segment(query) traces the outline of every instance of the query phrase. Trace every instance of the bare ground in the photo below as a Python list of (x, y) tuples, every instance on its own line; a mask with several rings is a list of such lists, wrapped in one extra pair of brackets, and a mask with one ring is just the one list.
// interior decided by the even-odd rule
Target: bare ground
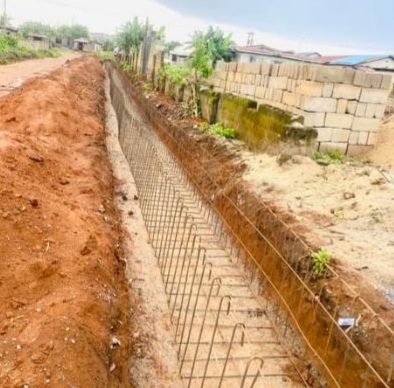
[[(88, 58), (72, 62), (49, 76), (26, 82), (23, 87), (0, 100), (0, 387), (5, 388), (40, 388), (46, 386), (59, 387), (100, 388), (129, 387), (127, 356), (130, 351), (129, 332), (129, 300), (125, 281), (120, 224), (113, 203), (114, 192), (111, 168), (107, 159), (105, 146), (103, 73), (98, 60)], [(17, 65), (31, 67), (31, 61)]]

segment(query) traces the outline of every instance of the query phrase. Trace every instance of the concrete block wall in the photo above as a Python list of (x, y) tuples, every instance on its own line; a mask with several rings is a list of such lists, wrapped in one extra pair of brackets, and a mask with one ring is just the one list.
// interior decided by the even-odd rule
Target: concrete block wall
[(219, 62), (211, 80), (217, 92), (234, 94), (257, 101), (259, 105), (268, 104), (304, 117), (306, 125), (317, 129), (319, 134), (317, 143), (320, 150), (338, 149), (346, 154), (358, 154), (373, 148), (377, 140), (377, 132), (384, 114), (389, 95), (391, 91), (392, 79), (391, 75), (385, 75), (374, 73), (368, 73), (350, 68), (291, 64), (247, 63), (227, 63)]

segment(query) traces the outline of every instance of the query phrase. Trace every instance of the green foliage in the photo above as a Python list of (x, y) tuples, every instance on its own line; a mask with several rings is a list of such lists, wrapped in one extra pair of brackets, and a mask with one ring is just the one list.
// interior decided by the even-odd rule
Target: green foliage
[(56, 29), (56, 36), (72, 40), (83, 38), (89, 39), (89, 31), (87, 27), (79, 24), (74, 24), (69, 26), (67, 25), (63, 25)]
[(316, 161), (319, 164), (323, 165), (338, 164), (336, 165), (342, 164), (344, 160), (344, 156), (339, 150), (335, 150), (328, 153), (323, 153), (319, 151), (314, 152), (312, 156), (312, 159)]
[(119, 48), (128, 54), (132, 52), (135, 53), (139, 51), (144, 39), (146, 31), (146, 26), (142, 23), (140, 23), (138, 17), (135, 17), (132, 22), (130, 21), (123, 25), (120, 29), (115, 39), (115, 41)]
[(144, 92), (148, 94), (152, 92), (154, 89), (153, 85), (150, 83), (145, 83), (143, 87)]
[(321, 276), (324, 272), (328, 264), (331, 262), (332, 258), (332, 254), (328, 250), (322, 249), (313, 253), (312, 252), (311, 257), (313, 261), (313, 274), (316, 276)]
[(47, 24), (42, 23), (38, 22), (34, 22), (30, 21), (32, 22), (26, 22), (19, 26), (19, 32), (23, 37), (27, 37), (30, 34), (37, 34), (44, 35), (48, 37), (52, 37), (56, 36), (56, 29)]
[(52, 57), (56, 57), (60, 55), (57, 50), (35, 50), (29, 49), (19, 44), (18, 38), (13, 36), (0, 35), (0, 64), (4, 64), (25, 59), (35, 58)]
[(167, 55), (168, 54), (174, 50), (182, 44), (176, 41), (165, 42), (165, 47), (164, 51)]
[(170, 79), (171, 81), (177, 85), (183, 85), (187, 83), (187, 78), (190, 77), (191, 73), (191, 69), (187, 67), (183, 66), (175, 65), (165, 65), (163, 69), (163, 75)]
[(214, 29), (211, 25), (207, 32), (196, 31), (191, 42), (191, 46), (193, 50), (191, 58), (191, 67), (197, 70), (199, 75), (204, 78), (208, 78), (212, 73), (216, 62), (223, 59), (228, 61), (231, 57), (232, 35), (225, 36), (223, 32), (219, 29)]
[(236, 130), (232, 128), (227, 128), (222, 125), (222, 124), (218, 123), (211, 125), (207, 123), (201, 123), (199, 127), (199, 132), (202, 133), (209, 133), (207, 134), (223, 137), (227, 139), (235, 139), (237, 135)]
[(113, 51), (99, 51), (101, 52), (96, 52), (94, 53), (99, 59), (104, 61), (109, 60), (113, 60), (115, 59), (115, 55), (114, 55)]
[(133, 67), (131, 63), (126, 63), (126, 62), (122, 64), (122, 67), (123, 71), (127, 73), (132, 71), (133, 69)]

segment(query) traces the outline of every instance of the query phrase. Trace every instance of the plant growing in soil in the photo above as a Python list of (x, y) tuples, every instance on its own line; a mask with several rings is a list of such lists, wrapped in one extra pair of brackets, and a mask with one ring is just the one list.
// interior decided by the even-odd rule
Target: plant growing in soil
[(209, 133), (213, 135), (224, 137), (227, 139), (235, 139), (236, 137), (236, 130), (232, 128), (227, 128), (222, 125), (223, 124), (217, 123), (216, 123), (209, 128)]
[(133, 68), (132, 64), (128, 63), (126, 63), (126, 62), (122, 64), (123, 71), (127, 73), (133, 70)]
[(336, 165), (342, 164), (344, 160), (344, 156), (339, 150), (337, 150), (328, 153), (324, 153), (319, 151), (314, 152), (313, 156), (312, 154), (312, 159), (316, 161), (319, 164), (323, 165), (338, 164)]
[(322, 249), (313, 253), (312, 252), (311, 257), (313, 261), (313, 274), (316, 276), (321, 276), (324, 272), (326, 269), (327, 265), (331, 262), (332, 258), (332, 254), (328, 250)]

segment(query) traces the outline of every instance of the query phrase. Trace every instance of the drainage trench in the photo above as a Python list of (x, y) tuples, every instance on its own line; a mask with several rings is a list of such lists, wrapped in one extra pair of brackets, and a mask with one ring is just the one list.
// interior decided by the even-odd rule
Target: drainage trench
[[(225, 202), (210, 206), (220, 194), (213, 189), (213, 181), (195, 182), (189, 172), (200, 162), (196, 158), (191, 164), (178, 156), (176, 141), (159, 126), (153, 131), (150, 126), (142, 124), (127, 107), (127, 96), (116, 70), (110, 68), (112, 103), (119, 120), (119, 141), (130, 166), (138, 189), (142, 212), (148, 232), (161, 272), (174, 329), (174, 342), (177, 348), (179, 363), (179, 372), (187, 387), (301, 387), (313, 383), (315, 387), (320, 377), (303, 373), (297, 368), (306, 360), (311, 360), (332, 387), (363, 387), (388, 386), (365, 359), (350, 342), (344, 344), (342, 331), (329, 319), (313, 326), (326, 312), (314, 306), (311, 313), (304, 305), (315, 297), (292, 278), (293, 274), (284, 264), (277, 260), (280, 254), (276, 251), (275, 240), (288, 238), (279, 233), (272, 238), (273, 243), (250, 232), (249, 220), (244, 220)], [(235, 234), (223, 215), (229, 213), (246, 237), (257, 241), (248, 247)], [(300, 250), (295, 243), (292, 249), (290, 238), (289, 255), (297, 256)], [(242, 202), (242, 194), (229, 190), (229, 195), (233, 195), (238, 202)], [(264, 268), (256, 259), (263, 256), (265, 263), (272, 263)], [(203, 194), (209, 193), (209, 200), (203, 200)], [(306, 329), (311, 333), (308, 339), (304, 334)], [(265, 228), (274, 227), (267, 222)]]

